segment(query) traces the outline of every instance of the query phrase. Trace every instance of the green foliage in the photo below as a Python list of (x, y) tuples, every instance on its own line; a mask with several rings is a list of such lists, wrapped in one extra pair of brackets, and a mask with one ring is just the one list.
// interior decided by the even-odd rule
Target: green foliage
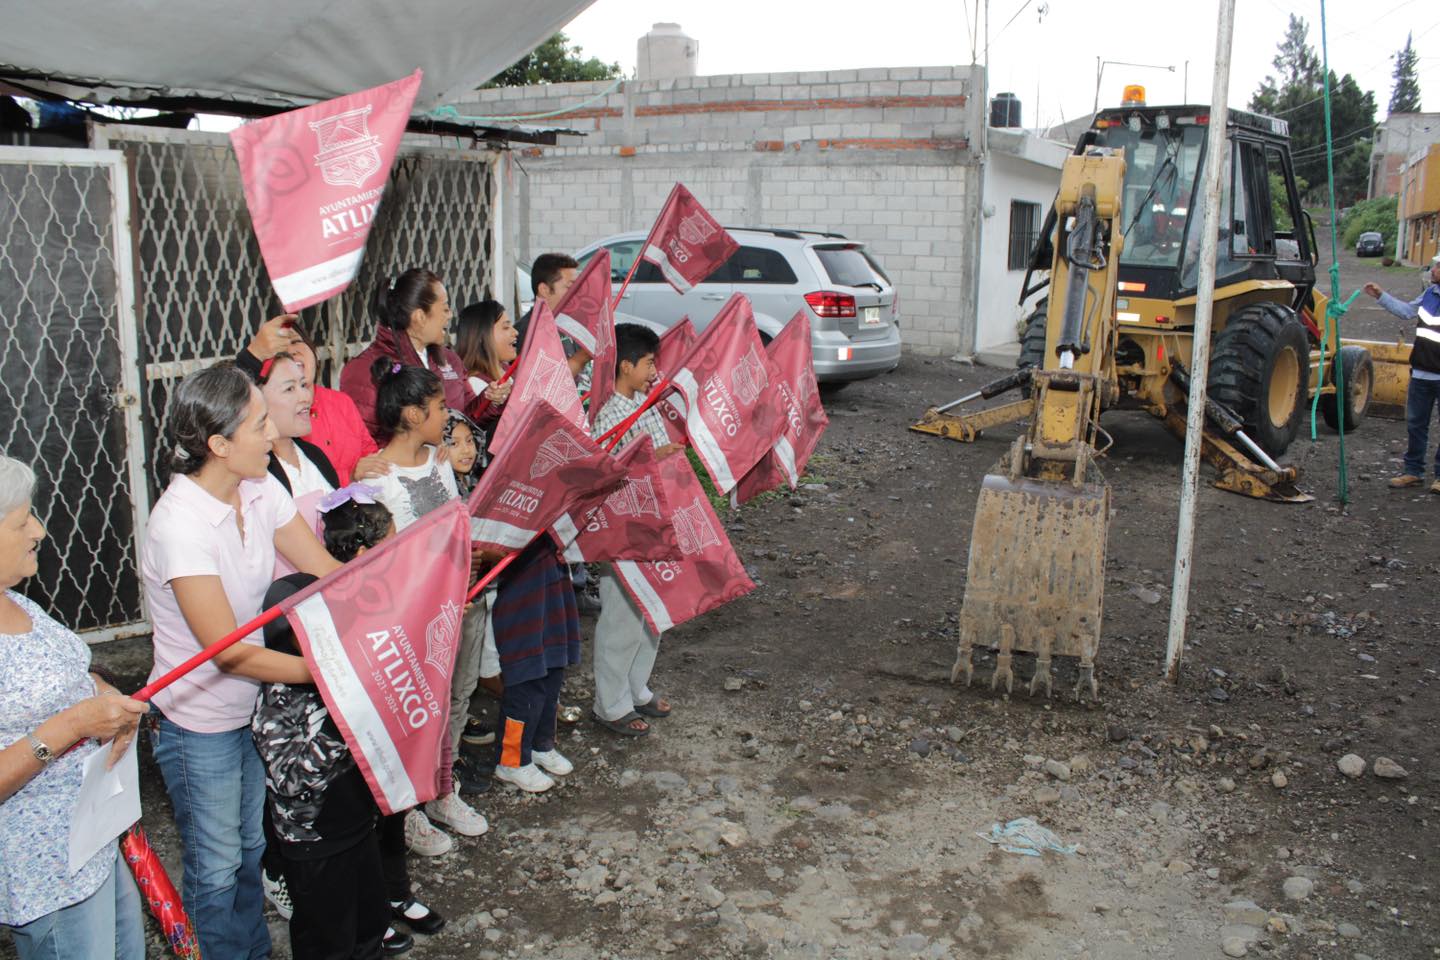
[(1407, 40), (1404, 48), (1395, 54), (1395, 67), (1392, 76), (1394, 83), (1388, 109), (1388, 114), (1405, 113), (1421, 112), (1421, 98), (1417, 73), (1418, 56), (1413, 48), (1411, 34), (1407, 34)]
[(1383, 236), (1386, 250), (1393, 251), (1397, 226), (1397, 197), (1392, 196), (1359, 202), (1352, 207), (1340, 222), (1341, 243), (1352, 250), (1362, 232), (1379, 231)]
[[(1279, 173), (1272, 172), (1268, 175), (1274, 227), (1277, 233), (1293, 233), (1295, 229), (1290, 209), (1283, 176)], [(1296, 186), (1298, 196), (1304, 197), (1308, 188), (1307, 182), (1297, 177)]]
[(571, 44), (563, 32), (553, 36), (484, 85), (488, 88), (535, 85), (540, 84), (614, 79), (622, 74), (618, 63), (605, 64), (595, 57), (583, 58), (581, 46)]
[(693, 447), (687, 446), (685, 451), (692, 468), (699, 479), (703, 489), (710, 504), (720, 518), (724, 519), (728, 515), (730, 508), (730, 499), (728, 495), (718, 493), (712, 480)]
[[(1308, 26), (1304, 20), (1292, 14), (1285, 36), (1272, 63), (1277, 73), (1266, 78), (1250, 101), (1249, 110), (1288, 120), (1291, 137), (1292, 156), (1296, 177), (1310, 185), (1306, 193), (1315, 200), (1325, 193), (1328, 180), (1324, 110), (1324, 73), (1317, 55), (1308, 43)], [(1364, 198), (1367, 187), (1376, 110), (1374, 93), (1362, 90), (1350, 73), (1340, 77), (1330, 71), (1331, 104), (1331, 128), (1334, 136), (1336, 202), (1342, 206)]]

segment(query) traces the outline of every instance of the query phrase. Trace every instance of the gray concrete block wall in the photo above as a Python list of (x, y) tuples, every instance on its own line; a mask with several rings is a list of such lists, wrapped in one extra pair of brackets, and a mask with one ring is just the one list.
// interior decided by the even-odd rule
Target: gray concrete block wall
[(533, 121), (584, 131), (584, 137), (562, 136), (556, 147), (521, 149), (504, 199), (514, 239), (508, 253), (523, 263), (548, 250), (573, 251), (614, 232), (647, 229), (676, 181), (683, 182), (723, 224), (738, 226), (771, 226), (839, 232), (866, 243), (896, 284), (901, 300), (902, 335), (909, 350), (948, 355), (973, 350), (975, 326), (975, 259), (978, 255), (979, 154), (969, 141), (984, 122), (984, 109), (969, 93), (984, 87), (968, 68), (947, 66), (682, 78), (634, 83), (577, 83), (479, 92), (477, 101), (457, 107), (463, 115), (520, 116), (573, 108), (565, 114)]

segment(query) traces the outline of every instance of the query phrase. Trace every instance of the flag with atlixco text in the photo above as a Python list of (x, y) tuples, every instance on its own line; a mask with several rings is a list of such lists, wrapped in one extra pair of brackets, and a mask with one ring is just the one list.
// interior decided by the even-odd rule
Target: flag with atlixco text
[(755, 589), (686, 457), (674, 455), (659, 462), (669, 519), (674, 528), (680, 559), (651, 562), (621, 561), (614, 564), (615, 572), (653, 630), (659, 634)]
[(784, 417), (770, 361), (757, 329), (749, 301), (743, 294), (735, 294), (700, 336), (675, 369), (666, 372), (685, 400), (685, 432), (719, 492), (726, 493), (769, 452), (784, 428)]
[(378, 87), (246, 123), (230, 133), (252, 222), (273, 287), (286, 310), (294, 313), (344, 291), (355, 277), (423, 76), (419, 69), (410, 76)]
[(470, 548), (465, 505), (459, 499), (430, 512), (404, 530), (281, 603), (319, 690), (383, 813), (401, 812), (437, 796), (450, 773), (448, 731), (451, 678), (459, 645), (461, 619), (470, 572)]
[(583, 428), (542, 399), (525, 408), (506, 442), (498, 448), (468, 500), (473, 519), (471, 537), (476, 547), (499, 552), (522, 549), (577, 503), (608, 495), (626, 476), (626, 464), (601, 449)]
[(743, 503), (784, 483), (794, 489), (829, 422), (821, 401), (812, 361), (811, 331), (808, 319), (801, 310), (766, 347), (776, 379), (776, 392), (784, 414), (784, 428), (767, 455), (741, 479), (735, 490), (735, 501)]
[(648, 237), (641, 258), (655, 265), (666, 280), (679, 292), (688, 293), (694, 285), (705, 280), (727, 261), (740, 247), (736, 241), (682, 184), (676, 183)]

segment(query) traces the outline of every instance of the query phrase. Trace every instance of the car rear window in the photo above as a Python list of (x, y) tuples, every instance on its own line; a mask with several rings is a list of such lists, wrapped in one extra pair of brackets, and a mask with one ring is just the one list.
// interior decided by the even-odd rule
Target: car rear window
[(797, 282), (797, 277), (782, 254), (766, 248), (740, 247), (722, 270), (728, 274), (730, 283), (759, 283), (792, 284)]
[(888, 281), (859, 246), (848, 245), (835, 247), (815, 247), (814, 250), (831, 281), (837, 285), (848, 286), (863, 286), (872, 285), (881, 280)]

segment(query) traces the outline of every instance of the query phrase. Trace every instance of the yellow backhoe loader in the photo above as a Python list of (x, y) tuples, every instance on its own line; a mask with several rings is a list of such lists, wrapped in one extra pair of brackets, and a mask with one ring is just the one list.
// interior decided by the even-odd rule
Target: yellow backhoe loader
[[(1143, 409), (1160, 419), (1178, 439), (1185, 431), (1202, 209), (1208, 107), (1151, 107), (1130, 87), (1123, 107), (1101, 111), (1064, 165), (1058, 193), (1025, 279), (1022, 304), (1049, 285), (1050, 293), (1026, 322), (1018, 371), (946, 406), (931, 409), (912, 429), (970, 443), (988, 428), (1028, 418), (1028, 427), (983, 482), (974, 520), (954, 679), (973, 679), (972, 650), (977, 645), (999, 648), (992, 685), (1013, 689), (1015, 652), (1036, 654), (1030, 690), (1051, 690), (1052, 657), (1078, 657), (1077, 697), (1098, 694), (1093, 665), (1100, 640), (1109, 495), (1093, 464), (1111, 445), (1099, 419), (1104, 410), (1126, 407)], [(1202, 456), (1216, 470), (1215, 486), (1248, 496), (1291, 502), (1310, 500), (1296, 486), (1297, 470), (1278, 462), (1301, 428), (1315, 392), (1326, 423), (1353, 431), (1366, 417), (1377, 383), (1373, 354), (1363, 343), (1341, 344), (1323, 328), (1327, 299), (1316, 288), (1314, 227), (1298, 200), (1285, 121), (1231, 110), (1223, 171), (1211, 357)], [(971, 413), (951, 412), (971, 400), (993, 398), (1016, 389), (1022, 399)], [(1395, 403), (1387, 362), (1381, 402)], [(1337, 367), (1344, 385), (1343, 397), (1335, 388)]]

